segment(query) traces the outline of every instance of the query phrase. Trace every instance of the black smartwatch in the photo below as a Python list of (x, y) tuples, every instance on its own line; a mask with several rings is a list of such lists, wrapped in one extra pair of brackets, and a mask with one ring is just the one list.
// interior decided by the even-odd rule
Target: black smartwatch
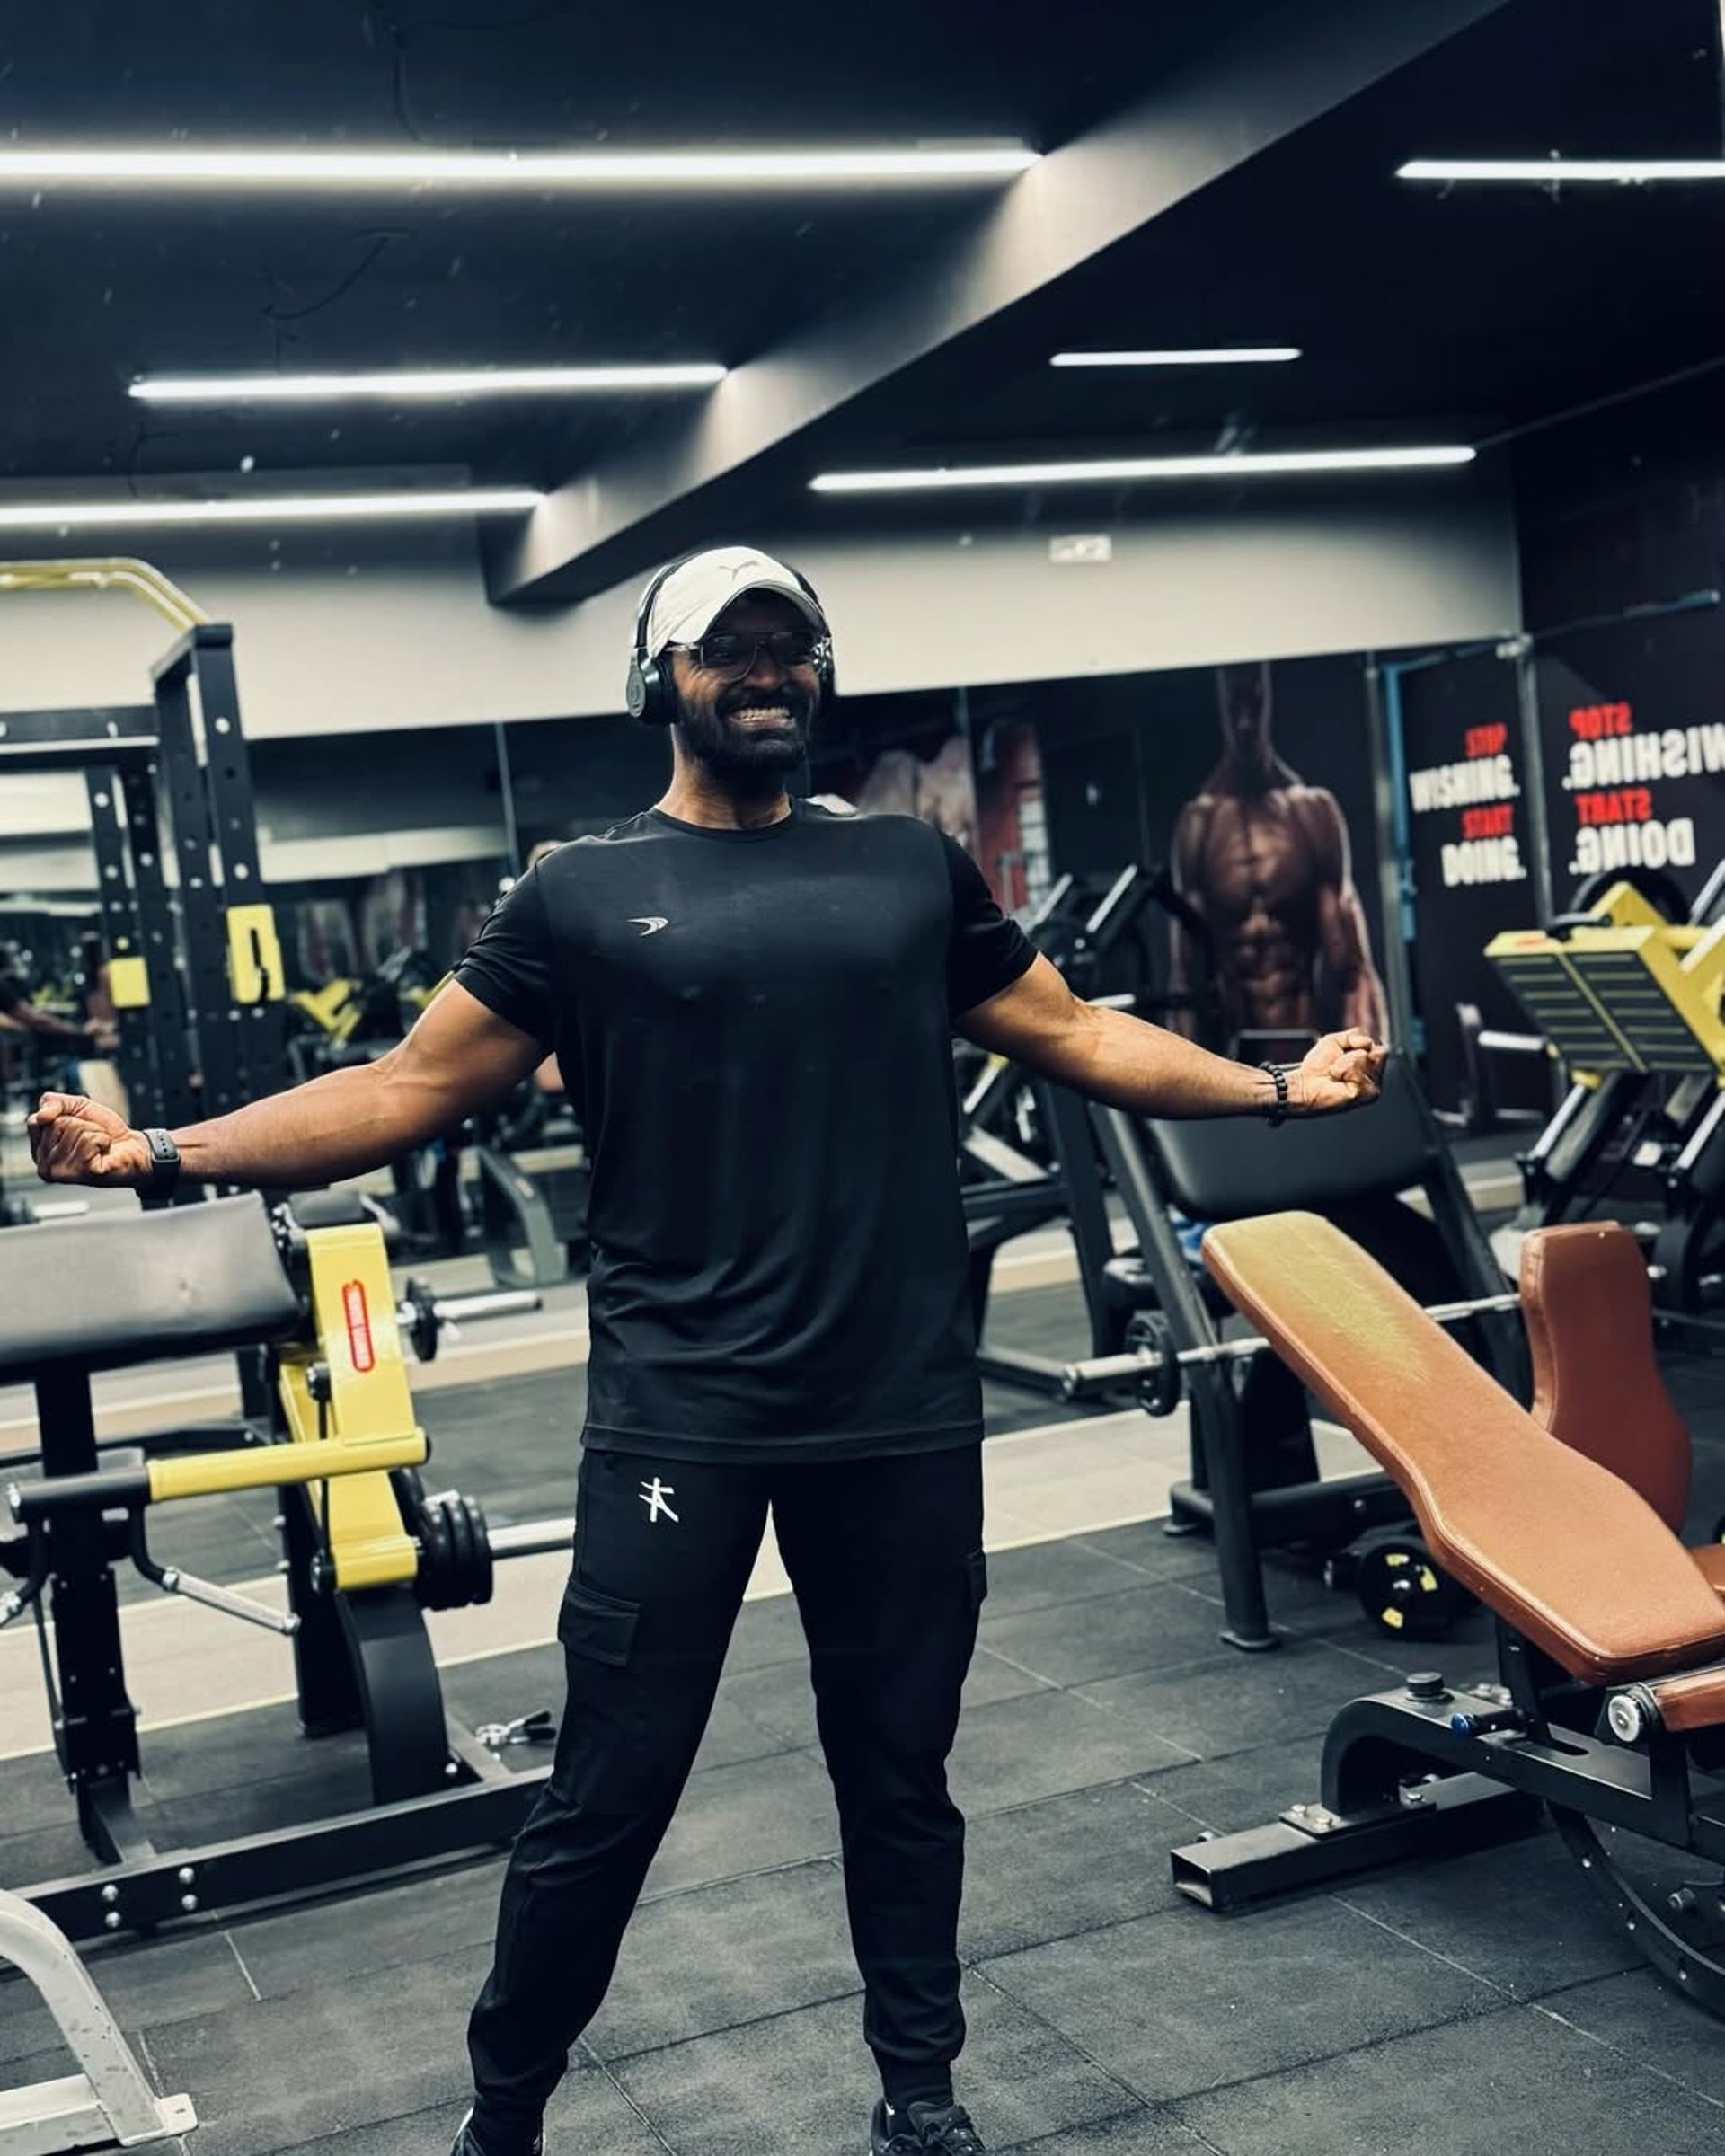
[(1289, 1104), (1288, 1073), (1287, 1066), (1266, 1061), (1259, 1066), (1272, 1077), (1275, 1088), (1275, 1100), (1265, 1111), (1267, 1122), (1275, 1128), (1287, 1120)]
[(144, 1198), (166, 1198), (172, 1197), (179, 1182), (181, 1164), (180, 1153), (169, 1132), (163, 1128), (147, 1128), (142, 1134), (149, 1148), (151, 1159), (150, 1179), (139, 1192)]

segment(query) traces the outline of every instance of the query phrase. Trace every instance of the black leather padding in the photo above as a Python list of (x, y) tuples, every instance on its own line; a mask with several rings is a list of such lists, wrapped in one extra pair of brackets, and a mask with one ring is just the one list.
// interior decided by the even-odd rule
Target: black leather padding
[(1340, 1201), (1406, 1188), (1422, 1182), (1438, 1138), (1409, 1064), (1398, 1056), (1386, 1062), (1380, 1100), (1366, 1110), (1289, 1120), (1277, 1127), (1253, 1117), (1206, 1120), (1148, 1120), (1144, 1126), (1160, 1157), (1173, 1202), (1191, 1219), (1221, 1222), (1296, 1210), (1323, 1213)]
[(136, 1212), (101, 1208), (75, 1220), (0, 1231), (0, 1380), (24, 1381), (41, 1365), (75, 1363), (97, 1370), (202, 1354), (283, 1337), (298, 1323), (300, 1304), (279, 1258), (264, 1202), (257, 1196), (239, 1196), (201, 1204)]

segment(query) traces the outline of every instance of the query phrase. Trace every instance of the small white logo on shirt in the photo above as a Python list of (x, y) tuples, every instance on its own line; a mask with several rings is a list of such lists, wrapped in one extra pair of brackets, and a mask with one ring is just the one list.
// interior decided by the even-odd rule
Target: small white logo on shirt
[(640, 926), (643, 936), (648, 936), (661, 931), (668, 925), (668, 918), (662, 916), (631, 917), (630, 924)]
[(657, 1476), (642, 1484), (640, 1492), (642, 1502), (647, 1505), (649, 1524), (656, 1524), (661, 1515), (675, 1524), (680, 1524), (678, 1515), (665, 1500), (675, 1494), (675, 1487), (664, 1484)]

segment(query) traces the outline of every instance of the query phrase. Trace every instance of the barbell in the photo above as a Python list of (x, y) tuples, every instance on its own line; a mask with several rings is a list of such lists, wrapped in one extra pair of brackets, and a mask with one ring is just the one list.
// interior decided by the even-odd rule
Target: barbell
[[(1167, 1318), (1160, 1312), (1139, 1312), (1129, 1320), (1125, 1353), (1090, 1358), (1066, 1365), (1060, 1375), (1061, 1397), (1072, 1401), (1134, 1386), (1140, 1408), (1155, 1418), (1172, 1415), (1182, 1397), (1185, 1369), (1252, 1358), (1271, 1348), (1262, 1336), (1249, 1335), (1176, 1349)], [(1519, 1294), (1508, 1292), (1427, 1306), (1424, 1313), (1440, 1325), (1457, 1323), (1478, 1315), (1519, 1309)]]

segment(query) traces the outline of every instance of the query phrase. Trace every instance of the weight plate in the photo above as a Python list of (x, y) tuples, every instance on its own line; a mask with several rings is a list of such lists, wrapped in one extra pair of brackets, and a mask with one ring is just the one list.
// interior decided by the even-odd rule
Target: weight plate
[(436, 1358), (440, 1325), (436, 1307), (436, 1295), (430, 1286), (421, 1279), (409, 1278), (404, 1292), (404, 1307), (409, 1313), (406, 1322), (408, 1337), (416, 1357), (420, 1363), (429, 1363)]
[(493, 1557), (489, 1539), (488, 1526), (482, 1508), (477, 1500), (468, 1498), (462, 1500), (467, 1511), (474, 1554), (473, 1561), (472, 1603), (477, 1604), (488, 1604), (492, 1598), (495, 1575)]
[(1130, 1319), (1126, 1338), (1128, 1351), (1149, 1354), (1153, 1358), (1137, 1380), (1138, 1405), (1150, 1416), (1161, 1418), (1171, 1415), (1178, 1406), (1183, 1392), (1183, 1372), (1176, 1357), (1168, 1320), (1158, 1312), (1139, 1312)]
[(422, 1479), (418, 1470), (409, 1467), (398, 1467), (389, 1471), (388, 1479), (395, 1498), (404, 1530), (411, 1536), (418, 1536), (420, 1532), (425, 1494)]
[(420, 1550), (420, 1560), (416, 1584), (417, 1595), (421, 1607), (434, 1610), (457, 1606), (449, 1598), (453, 1584), (453, 1543), (451, 1528), (440, 1502), (426, 1502), (421, 1506), (417, 1531)]
[(473, 1523), (465, 1499), (455, 1492), (445, 1492), (437, 1501), (447, 1524), (451, 1547), (451, 1599), (445, 1607), (468, 1607), (475, 1598), (473, 1591), (477, 1560)]
[(1384, 1631), (1402, 1639), (1435, 1639), (1446, 1635), (1467, 1605), (1469, 1598), (1435, 1563), (1421, 1540), (1411, 1533), (1386, 1530), (1363, 1539), (1355, 1548), (1356, 1590), (1366, 1614)]

